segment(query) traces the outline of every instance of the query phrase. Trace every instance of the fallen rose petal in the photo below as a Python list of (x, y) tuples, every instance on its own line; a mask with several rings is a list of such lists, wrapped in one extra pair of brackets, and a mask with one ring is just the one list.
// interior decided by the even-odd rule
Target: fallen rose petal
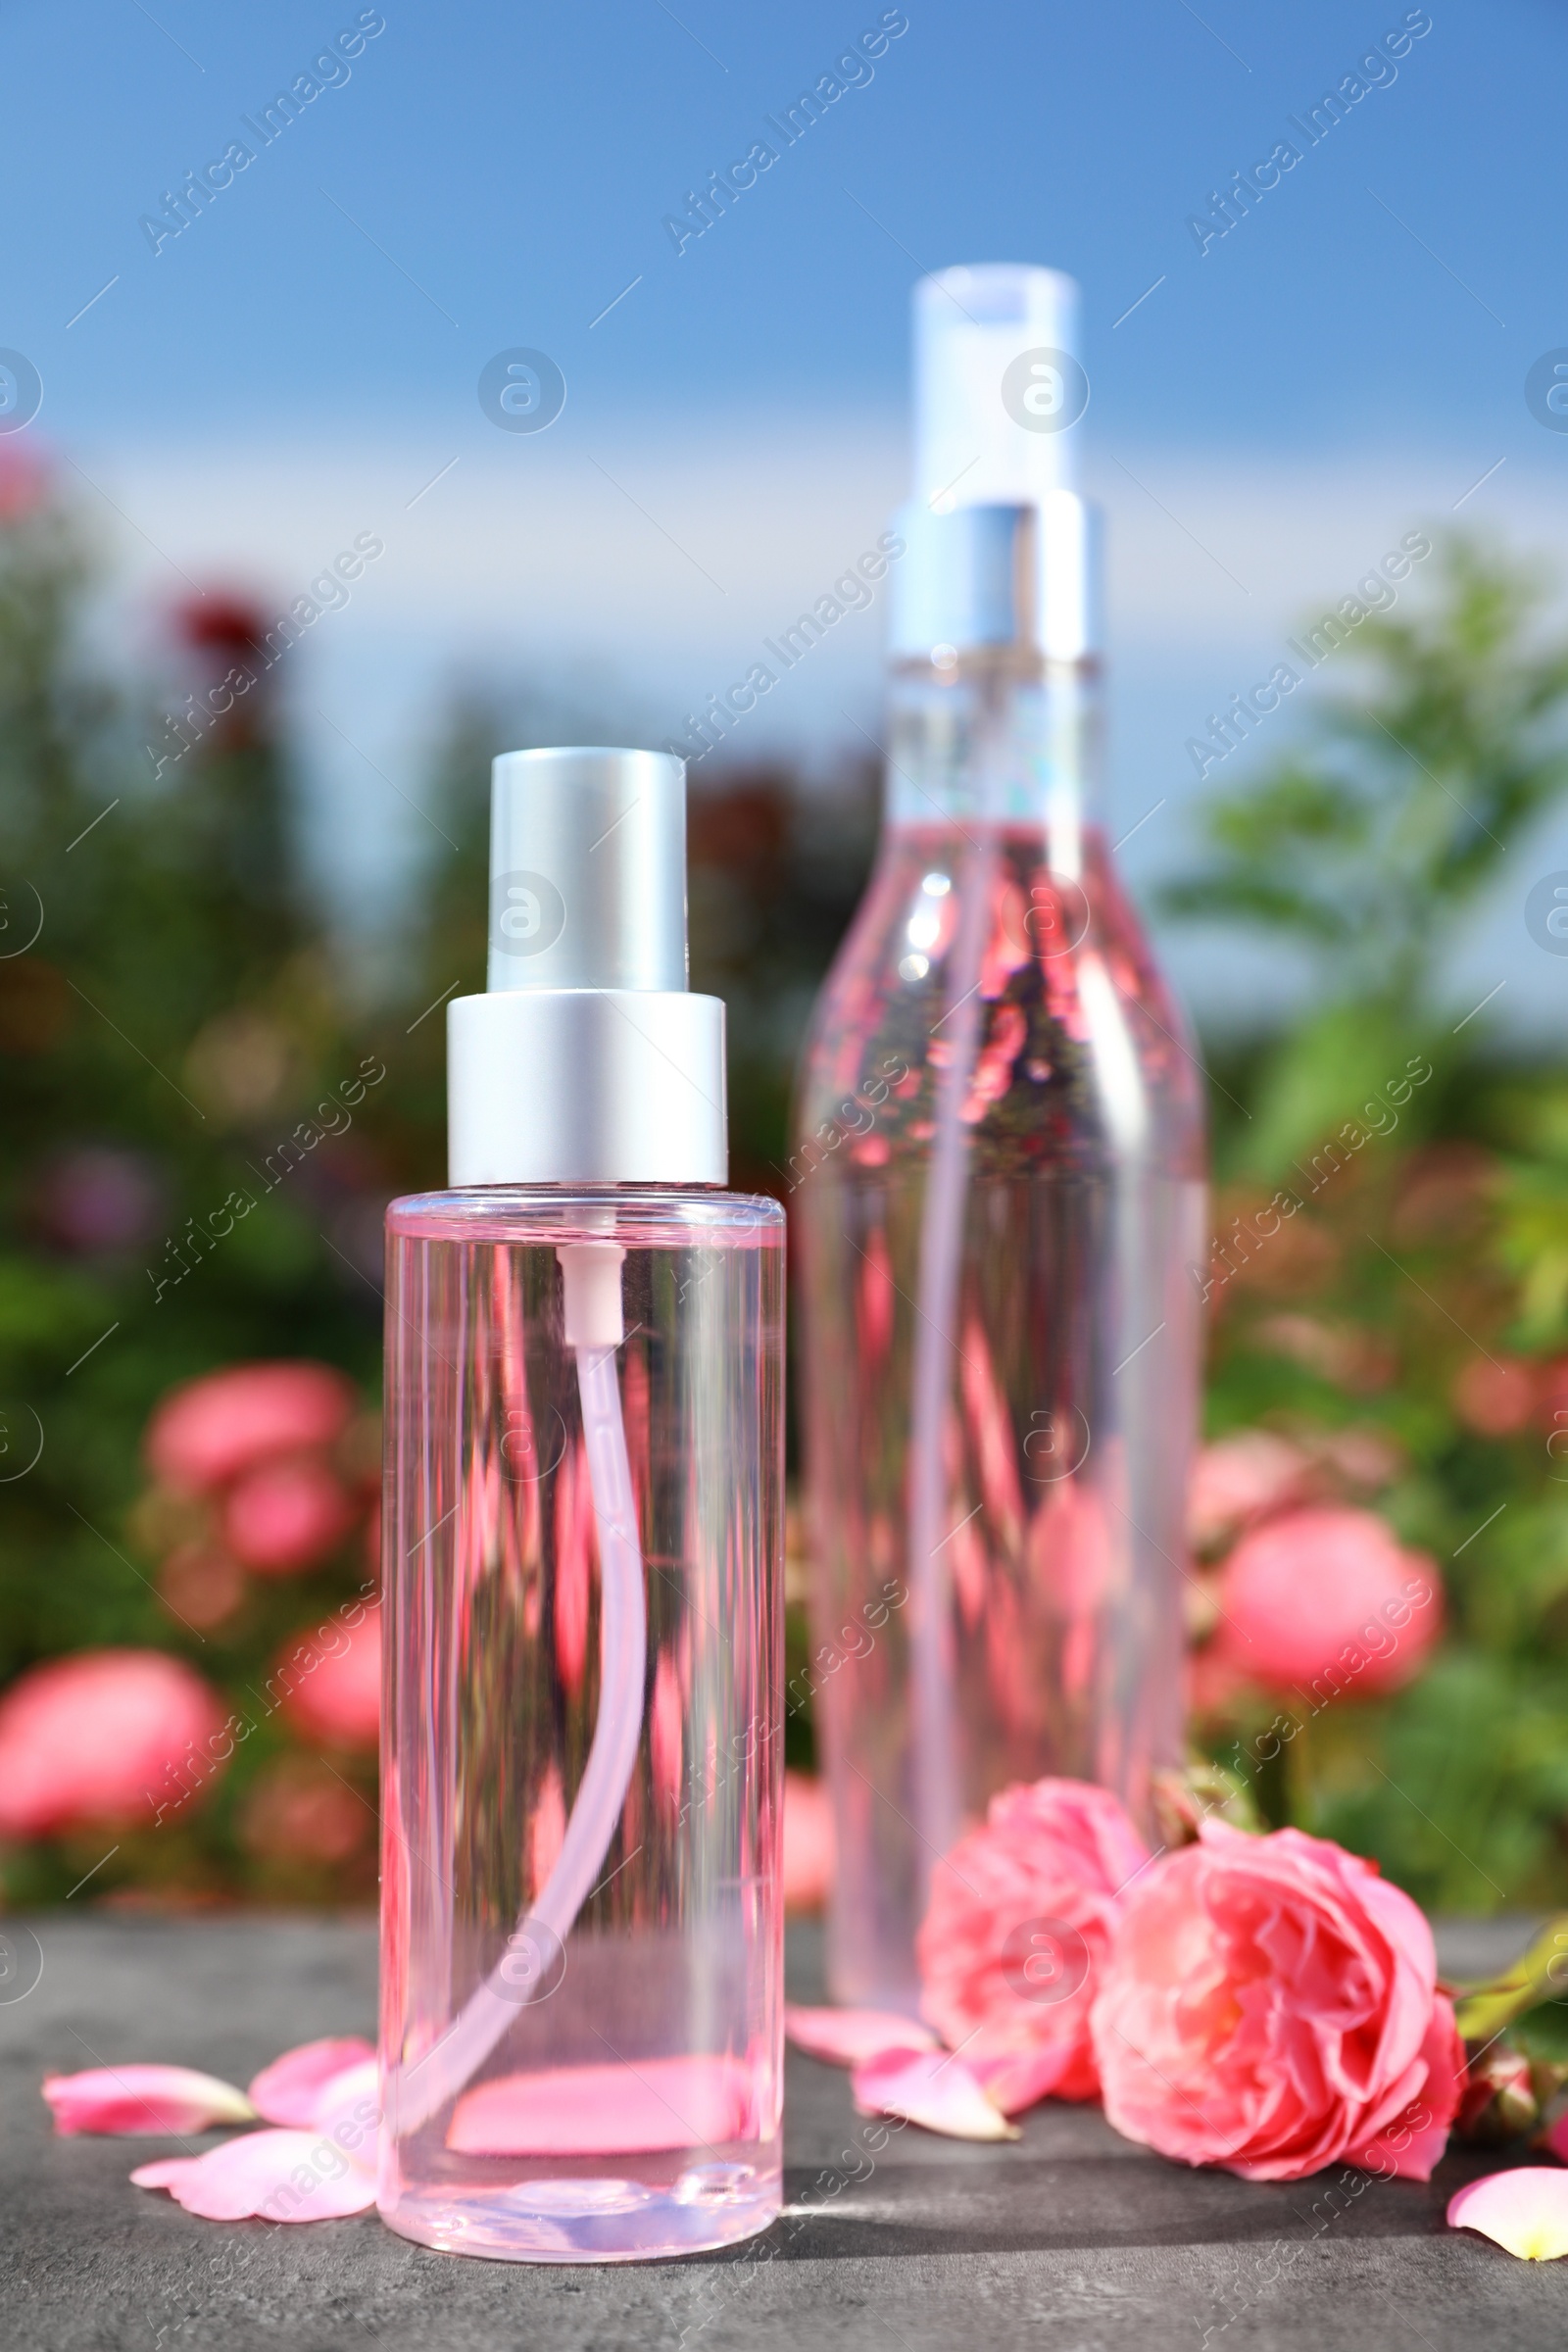
[(307, 2127), (318, 2121), (318, 2107), (324, 2089), (339, 2076), (374, 2057), (372, 2045), (359, 2036), (318, 2039), (287, 2051), (255, 2076), (248, 2088), (256, 2114), (274, 2126)]
[(374, 2171), (320, 2133), (289, 2130), (265, 2130), (235, 2137), (196, 2158), (157, 2160), (131, 2173), (133, 2185), (167, 2189), (184, 2209), (203, 2218), (221, 2222), (263, 2217), (275, 2223), (296, 2223), (347, 2217), (369, 2209), (375, 2202)]
[(374, 2173), (377, 2157), (377, 2135), (381, 2120), (378, 2061), (373, 2054), (332, 2077), (319, 2091), (312, 2121), (314, 2131), (336, 2145), (353, 2163)]
[(52, 2109), (57, 2133), (154, 2134), (197, 2132), (218, 2126), (255, 2121), (257, 2110), (242, 2090), (212, 2076), (172, 2065), (146, 2063), (94, 2069), (67, 2076), (50, 2076), (42, 2083), (42, 2094)]
[(171, 2185), (194, 2160), (182, 2157), (154, 2160), (135, 2169), (130, 2177), (132, 2183), (149, 2188)]
[(898, 2014), (869, 2009), (785, 2006), (786, 2037), (805, 2053), (825, 2062), (853, 2068), (891, 2050), (911, 2053), (933, 2051), (940, 2047), (936, 2034), (920, 2023)]
[(1023, 2112), (1057, 2089), (1064, 2070), (1062, 2052), (1054, 2048), (1032, 2053), (1024, 2052), (966, 2057), (965, 2062), (994, 2105), (1008, 2117)]
[(945, 2135), (973, 2140), (1016, 2139), (1020, 2133), (987, 2095), (979, 2081), (960, 2057), (932, 2052), (888, 2051), (857, 2067), (852, 2076), (852, 2089), (858, 2111), (865, 2115), (891, 2114)]
[(1459, 2190), (1448, 2203), (1446, 2217), (1449, 2227), (1474, 2230), (1487, 2234), (1516, 2257), (1529, 2260), (1552, 2260), (1568, 2254), (1568, 2171), (1545, 2167), (1520, 2167), (1486, 2177)]

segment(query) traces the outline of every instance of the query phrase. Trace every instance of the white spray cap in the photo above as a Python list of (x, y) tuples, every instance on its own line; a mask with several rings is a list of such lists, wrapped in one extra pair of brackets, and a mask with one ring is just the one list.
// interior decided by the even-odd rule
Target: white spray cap
[(538, 1184), (723, 1184), (727, 1173), (723, 1004), (687, 988), (684, 763), (671, 756), (640, 750), (565, 747), (503, 754), (493, 764), (488, 993), (453, 1000), (448, 1008), (449, 1180), (454, 1186)]
[(920, 279), (914, 290), (914, 476), (911, 499), (897, 519), (907, 550), (892, 578), (891, 642), (894, 655), (928, 661), (945, 650), (1032, 644), (1050, 661), (1076, 663), (1092, 658), (1098, 646), (1098, 536), (1094, 512), (1076, 491), (1076, 426), (1088, 404), (1089, 384), (1078, 355), (1078, 290), (1073, 279), (1054, 270), (1017, 264), (957, 267)]
[(648, 751), (572, 747), (508, 752), (493, 762), (490, 842), (490, 919), (487, 987), (491, 992), (546, 988), (678, 991), (687, 987), (685, 764), (676, 757)]
[(923, 277), (914, 290), (914, 500), (941, 514), (961, 506), (1033, 504), (1054, 490), (1076, 488), (1075, 427), (1088, 403), (1088, 383), (1079, 358), (1078, 290), (1074, 280), (1056, 271), (1026, 265), (959, 266)]

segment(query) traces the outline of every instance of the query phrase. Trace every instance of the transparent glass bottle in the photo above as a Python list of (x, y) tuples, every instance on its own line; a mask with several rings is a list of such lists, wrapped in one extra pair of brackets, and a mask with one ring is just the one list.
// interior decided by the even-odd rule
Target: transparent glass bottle
[[(998, 503), (945, 513), (941, 498), (902, 516), (909, 577), (897, 589), (884, 835), (869, 888), (818, 1002), (804, 1059), (791, 1170), (815, 1670), (808, 1674), (836, 1819), (839, 1863), (829, 1926), (829, 1986), (840, 2001), (914, 2011), (920, 2001), (916, 1942), (933, 1866), (1003, 1786), (1058, 1773), (1112, 1787), (1147, 1823), (1152, 1771), (1179, 1757), (1184, 1488), (1199, 1397), (1199, 1297), (1190, 1270), (1204, 1254), (1204, 1146), (1198, 1066), (1092, 812), (1100, 730), (1084, 503), (1047, 482), (1004, 495), (1013, 453), (982, 406), (932, 464), (933, 485), (964, 447), (982, 444)], [(1009, 349), (1065, 342), (1037, 323), (1041, 294), (1062, 314), (1064, 280), (1002, 269), (945, 273), (961, 284), (930, 332), (969, 344), (959, 390), (995, 386)], [(927, 411), (952, 424), (956, 395), (927, 387)]]
[[(776, 1202), (731, 1195), (462, 1190), (396, 1201), (388, 1212), (383, 2044), (389, 2066), (380, 2209), (399, 2232), (448, 2250), (566, 2261), (689, 2252), (754, 2233), (779, 2210), (781, 1937), (775, 1901), (781, 1791), (779, 1714), (783, 1216)], [(647, 1599), (642, 1660), (610, 1659), (587, 1378), (596, 1373), (617, 1400)], [(606, 1707), (629, 1714), (635, 1756), (590, 1886), (564, 1937), (537, 1918)], [(564, 1335), (561, 1246), (623, 1249), (624, 1342), (588, 1367)], [(499, 2032), (470, 2074), (465, 2050), (430, 2098), (398, 2092), (489, 1985)]]
[(394, 1201), (387, 1214), (380, 2211), (395, 2231), (447, 2251), (556, 2263), (644, 2258), (723, 2246), (764, 2228), (780, 2207), (784, 1213), (776, 1201), (727, 1193), (722, 1004), (686, 991), (683, 766), (664, 754), (576, 748), (504, 755), (494, 768), (489, 988), (448, 1006), (449, 1191)]

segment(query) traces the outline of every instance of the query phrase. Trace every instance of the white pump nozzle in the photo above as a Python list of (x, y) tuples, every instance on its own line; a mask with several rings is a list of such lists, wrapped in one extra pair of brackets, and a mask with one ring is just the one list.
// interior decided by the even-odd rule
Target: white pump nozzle
[(1088, 384), (1078, 356), (1078, 289), (1071, 277), (1043, 268), (1001, 264), (952, 268), (919, 280), (914, 295), (914, 380), (915, 447), (913, 499), (940, 514), (967, 506), (1035, 504), (1052, 491), (1076, 488), (1075, 426), (1087, 404)]
[(928, 661), (945, 649), (1033, 644), (1050, 660), (1076, 662), (1091, 655), (1097, 642), (1095, 534), (1091, 511), (1077, 493), (1076, 427), (1088, 404), (1089, 384), (1078, 355), (1078, 289), (1071, 277), (1031, 266), (980, 265), (954, 268), (919, 280), (914, 290), (914, 478), (910, 501), (898, 519), (907, 550), (893, 578), (891, 632), (894, 655)]

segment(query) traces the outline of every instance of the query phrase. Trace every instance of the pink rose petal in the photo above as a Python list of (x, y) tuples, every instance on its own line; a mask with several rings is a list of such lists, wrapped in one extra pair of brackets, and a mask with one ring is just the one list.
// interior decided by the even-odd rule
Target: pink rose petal
[(735, 2057), (696, 2054), (638, 2061), (635, 2065), (588, 2065), (511, 2075), (481, 2084), (459, 2098), (447, 2133), (447, 2147), (466, 2154), (577, 2156), (657, 2152), (700, 2142), (715, 2146), (748, 2136), (758, 2129), (753, 2073)]
[(134, 2184), (150, 2188), (165, 2187), (186, 2211), (210, 2220), (229, 2222), (258, 2216), (278, 2223), (296, 2223), (347, 2217), (369, 2209), (375, 2202), (374, 2171), (320, 2133), (291, 2130), (265, 2130), (235, 2137), (194, 2159), (161, 2159), (135, 2170), (130, 2177)]
[(851, 2085), (859, 2113), (896, 2115), (938, 2133), (972, 2140), (1016, 2139), (1019, 2133), (987, 2095), (979, 2081), (960, 2057), (933, 2052), (887, 2051), (856, 2067)]
[(1450, 2228), (1466, 2228), (1485, 2233), (1516, 2257), (1534, 2261), (1557, 2259), (1568, 2253), (1568, 2171), (1544, 2167), (1521, 2167), (1486, 2177), (1459, 2190), (1448, 2203), (1446, 2218)]
[(154, 2160), (135, 2169), (130, 2177), (132, 2183), (146, 2187), (170, 2186), (195, 2160), (183, 2157)]
[(317, 2107), (322, 2091), (335, 2077), (374, 2057), (372, 2045), (359, 2036), (318, 2039), (287, 2051), (256, 2075), (248, 2088), (256, 2113), (273, 2125), (306, 2128), (317, 2121)]
[(256, 2111), (244, 2093), (235, 2086), (211, 2076), (180, 2067), (162, 2064), (132, 2064), (46, 2078), (41, 2092), (53, 2111), (56, 2132), (62, 2134), (91, 2133), (155, 2135), (200, 2132), (215, 2126), (254, 2121)]
[(1067, 2063), (1066, 2053), (1057, 2046), (1040, 2051), (976, 2056), (971, 2052), (964, 2060), (994, 2105), (1010, 2117), (1024, 2111), (1057, 2089)]
[(887, 2051), (910, 2053), (935, 2050), (940, 2046), (936, 2035), (924, 2025), (898, 2014), (871, 2009), (810, 2007), (785, 2004), (786, 2036), (802, 2051), (824, 2062), (853, 2068)]

